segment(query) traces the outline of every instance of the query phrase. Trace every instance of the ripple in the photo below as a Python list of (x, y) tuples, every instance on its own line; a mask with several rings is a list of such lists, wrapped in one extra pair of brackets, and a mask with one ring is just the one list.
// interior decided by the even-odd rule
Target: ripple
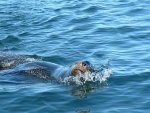
[(70, 23), (75, 23), (73, 24), (78, 23), (87, 23), (89, 20), (90, 22), (89, 17), (78, 17), (80, 18), (75, 18), (70, 21)]
[(17, 43), (21, 42), (21, 40), (15, 36), (11, 35), (7, 36), (5, 39), (1, 40), (3, 43)]
[(24, 32), (17, 35), (21, 37), (27, 36), (30, 36), (32, 34), (29, 32)]
[(0, 47), (2, 48), (4, 46), (2, 42), (0, 40)]
[(89, 7), (88, 7), (82, 11), (84, 12), (91, 13), (95, 13), (100, 9), (103, 7), (91, 6)]
[[(76, 27), (72, 28), (73, 29), (68, 32), (75, 32), (76, 31), (77, 32), (78, 30), (78, 34), (80, 31), (80, 33), (84, 34), (83, 33), (87, 32), (88, 33), (92, 31), (90, 30), (94, 28), (94, 25), (92, 24), (88, 24), (87, 22), (87, 24), (75, 26)], [(83, 32), (81, 32), (81, 31), (82, 31)]]
[[(48, 61), (48, 62), (54, 62), (54, 63), (58, 63), (59, 64), (63, 63), (64, 66), (64, 63), (63, 62), (65, 62), (66, 60), (63, 56), (59, 56), (59, 55), (52, 55), (52, 56), (47, 56), (47, 57), (46, 56), (42, 57), (42, 60), (44, 60), (44, 61)], [(62, 61), (64, 61), (62, 62)]]
[(139, 31), (144, 27), (140, 26), (121, 26), (117, 28), (120, 33), (125, 34), (123, 33), (128, 33), (128, 34), (132, 32), (132, 33), (135, 32)]
[(138, 85), (145, 83), (148, 83), (146, 82), (150, 81), (150, 77), (149, 76), (150, 72), (144, 72), (142, 73), (130, 75), (122, 75), (115, 77), (117, 76), (109, 78), (111, 79), (111, 83), (112, 82), (116, 85), (122, 86), (123, 85), (130, 85), (128, 84), (133, 85), (139, 84)]
[(94, 34), (97, 33), (107, 33), (112, 34), (117, 31), (117, 28), (113, 27), (98, 27), (100, 28), (96, 28), (93, 32)]
[(17, 37), (13, 35), (10, 35), (5, 38), (1, 40), (0, 41), (3, 45), (3, 50), (6, 51), (10, 50), (15, 51), (16, 51), (22, 48), (23, 47), (22, 44), (22, 40)]
[(148, 39), (149, 39), (150, 32), (149, 34), (148, 30), (147, 32), (139, 32), (141, 33), (137, 32), (133, 34), (129, 35), (130, 39), (136, 40), (135, 39), (139, 40), (144, 41)]
[[(1, 32), (0, 41), (0, 49), (2, 50), (14, 52), (19, 54), (22, 53), (34, 58), (67, 66), (78, 60), (90, 60), (94, 62), (98, 65), (106, 60), (111, 59), (112, 64), (113, 76), (110, 77), (106, 87), (102, 90), (94, 91), (98, 89), (90, 90), (83, 87), (81, 88), (77, 87), (74, 96), (68, 87), (66, 88), (59, 86), (50, 90), (52, 84), (47, 84), (40, 86), (33, 84), (29, 87), (23, 88), (18, 88), (21, 84), (10, 83), (14, 81), (11, 77), (7, 78), (8, 82), (0, 75), (0, 86), (1, 84), (0, 92), (1, 96), (0, 100), (1, 112), (30, 112), (34, 113), (47, 112), (57, 113), (58, 112), (66, 113), (75, 111), (80, 112), (88, 112), (89, 108), (91, 112), (105, 112), (109, 113), (114, 112), (132, 112), (147, 113), (149, 110), (149, 87), (150, 80), (149, 75), (150, 59), (149, 49), (150, 23), (150, 6), (149, 8), (150, 1), (146, 0), (142, 1), (138, 0), (128, 1), (130, 0), (116, 0), (118, 1), (111, 0), (107, 1), (101, 0), (54, 0), (32, 0), (28, 1), (22, 0), (0, 0), (0, 34)], [(75, 95), (84, 96), (84, 99), (79, 99), (75, 98)], [(18, 82), (22, 82), (18, 77)], [(9, 74), (12, 76), (16, 76), (13, 74)]]
[(135, 7), (135, 8), (130, 10), (126, 12), (126, 15), (131, 16), (139, 16), (143, 13), (144, 14), (146, 14), (150, 11), (145, 10), (142, 6), (141, 8), (139, 7)]

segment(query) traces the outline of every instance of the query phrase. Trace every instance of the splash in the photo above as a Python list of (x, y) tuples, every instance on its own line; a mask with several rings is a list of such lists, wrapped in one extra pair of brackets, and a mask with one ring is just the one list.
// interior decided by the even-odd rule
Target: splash
[(103, 83), (101, 82), (106, 82), (112, 73), (112, 71), (109, 67), (108, 69), (108, 66), (101, 66), (101, 68), (93, 72), (88, 72), (84, 74), (81, 74), (77, 76), (72, 76), (66, 77), (62, 80), (61, 78), (61, 82), (65, 83), (66, 84), (75, 84), (82, 85), (89, 81), (92, 82), (98, 82)]

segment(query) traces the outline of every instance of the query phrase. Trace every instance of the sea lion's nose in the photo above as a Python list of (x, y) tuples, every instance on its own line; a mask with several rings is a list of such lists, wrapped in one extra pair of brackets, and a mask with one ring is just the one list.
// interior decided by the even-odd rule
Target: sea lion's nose
[(80, 77), (80, 81), (83, 82), (86, 80), (82, 77)]

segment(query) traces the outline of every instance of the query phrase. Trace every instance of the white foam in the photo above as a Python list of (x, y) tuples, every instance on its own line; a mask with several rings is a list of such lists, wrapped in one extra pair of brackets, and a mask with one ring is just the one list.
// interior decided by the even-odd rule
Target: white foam
[(37, 59), (33, 58), (26, 58), (26, 60), (24, 61), (30, 62), (37, 61)]
[(61, 81), (66, 84), (69, 84), (74, 83), (79, 85), (83, 85), (84, 84), (88, 81), (94, 82), (98, 82), (97, 81), (101, 83), (104, 82), (106, 82), (108, 78), (109, 78), (112, 73), (111, 69), (107, 68), (102, 69), (101, 71), (95, 72), (91, 72), (93, 73), (89, 72), (88, 72), (84, 74), (85, 75), (81, 74), (77, 76), (72, 76), (66, 77), (62, 80)]

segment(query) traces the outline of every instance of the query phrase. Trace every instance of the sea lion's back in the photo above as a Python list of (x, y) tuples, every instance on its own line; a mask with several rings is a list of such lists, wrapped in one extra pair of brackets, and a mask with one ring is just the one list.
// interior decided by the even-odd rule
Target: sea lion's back
[(47, 73), (48, 75), (52, 75), (55, 71), (57, 69), (61, 66), (53, 63), (41, 61), (37, 61), (35, 62), (31, 62), (23, 64), (16, 66), (20, 69), (18, 70), (23, 70), (25, 72), (33, 72), (30, 74), (34, 74), (35, 72), (35, 74), (39, 73), (44, 74), (42, 73)]

